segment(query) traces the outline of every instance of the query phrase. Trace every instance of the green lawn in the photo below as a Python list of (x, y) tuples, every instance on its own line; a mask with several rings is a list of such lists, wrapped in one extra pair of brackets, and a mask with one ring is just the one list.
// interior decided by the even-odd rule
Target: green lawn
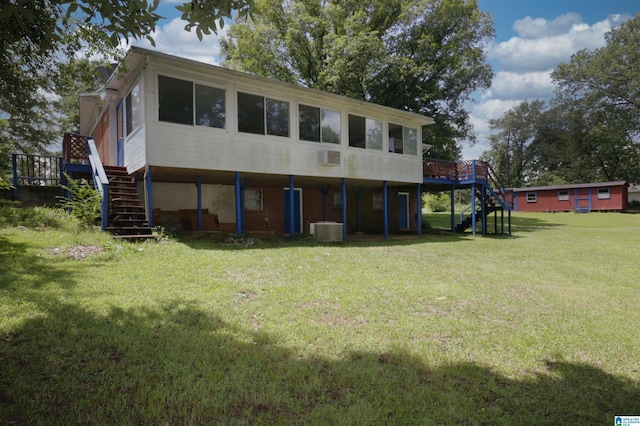
[[(509, 424), (613, 424), (615, 414), (640, 414), (640, 269), (640, 215), (610, 214), (513, 214), (513, 236), (427, 235), (414, 240), (320, 244), (305, 240), (264, 240), (248, 246), (226, 243), (224, 239), (169, 239), (138, 245), (114, 242), (108, 236), (70, 226), (65, 229), (16, 227), (11, 221), (0, 222), (0, 424)], [(448, 223), (447, 214), (433, 218)]]

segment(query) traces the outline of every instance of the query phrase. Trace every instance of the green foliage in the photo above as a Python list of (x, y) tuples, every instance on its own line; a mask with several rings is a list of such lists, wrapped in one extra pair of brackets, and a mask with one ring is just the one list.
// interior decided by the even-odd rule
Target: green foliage
[(60, 229), (70, 230), (77, 229), (79, 225), (79, 221), (75, 218), (68, 215), (67, 212), (61, 209), (54, 209), (46, 207), (32, 207), (4, 206), (0, 203), (0, 227), (9, 227), (22, 226), (32, 228), (46, 227)]
[(328, 1), (321, 4), (315, 0), (296, 0), (285, 3), (257, 0), (255, 20), (248, 22), (236, 23), (231, 26), (223, 43), (226, 66), (256, 74), (433, 117), (437, 123), (424, 129), (424, 142), (434, 145), (430, 156), (454, 159), (460, 155), (456, 140), (474, 137), (464, 103), (472, 91), (489, 86), (492, 78), (491, 67), (485, 63), (485, 49), (494, 35), (489, 15), (479, 11), (476, 1), (466, 0), (368, 0)]
[(432, 212), (441, 212), (450, 211), (451, 202), (449, 194), (444, 192), (435, 192), (433, 193), (426, 193), (423, 197), (426, 205), (428, 209)]
[(58, 196), (60, 207), (69, 210), (71, 215), (77, 218), (83, 225), (88, 226), (95, 225), (97, 221), (101, 216), (101, 197), (98, 191), (90, 186), (86, 179), (83, 178), (79, 180), (73, 179), (65, 174), (69, 185), (61, 185), (62, 188), (69, 192), (69, 197)]

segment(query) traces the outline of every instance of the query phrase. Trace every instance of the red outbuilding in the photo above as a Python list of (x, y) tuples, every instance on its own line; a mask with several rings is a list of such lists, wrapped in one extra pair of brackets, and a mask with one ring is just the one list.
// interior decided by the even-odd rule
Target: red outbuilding
[(574, 184), (508, 189), (513, 198), (514, 211), (547, 212), (573, 211), (578, 212), (601, 211), (622, 211), (628, 207), (628, 183), (624, 181)]

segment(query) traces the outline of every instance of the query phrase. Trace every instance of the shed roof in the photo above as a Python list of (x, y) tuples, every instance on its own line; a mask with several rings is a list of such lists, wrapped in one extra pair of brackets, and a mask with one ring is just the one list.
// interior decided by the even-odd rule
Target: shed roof
[(533, 191), (556, 190), (578, 189), (589, 188), (599, 188), (604, 187), (623, 186), (627, 185), (627, 181), (614, 181), (610, 182), (587, 183), (575, 184), (569, 184), (546, 186), (533, 187), (517, 188), (509, 188), (508, 190), (515, 192), (529, 192)]

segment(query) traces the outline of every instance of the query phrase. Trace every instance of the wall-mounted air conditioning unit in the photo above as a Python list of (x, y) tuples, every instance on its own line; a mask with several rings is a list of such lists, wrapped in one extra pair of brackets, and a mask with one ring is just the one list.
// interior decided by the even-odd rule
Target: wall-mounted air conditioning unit
[(323, 150), (318, 152), (318, 165), (323, 166), (339, 166), (341, 163), (341, 152), (334, 150)]

